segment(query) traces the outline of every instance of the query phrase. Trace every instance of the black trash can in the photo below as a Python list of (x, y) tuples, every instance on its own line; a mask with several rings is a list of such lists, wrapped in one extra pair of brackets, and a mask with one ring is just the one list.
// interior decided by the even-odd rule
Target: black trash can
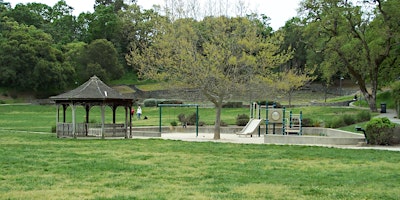
[(386, 113), (386, 103), (381, 103), (381, 113)]

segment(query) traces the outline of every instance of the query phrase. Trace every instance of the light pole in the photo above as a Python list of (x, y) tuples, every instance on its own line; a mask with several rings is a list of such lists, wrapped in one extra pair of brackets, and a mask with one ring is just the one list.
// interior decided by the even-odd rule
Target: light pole
[(340, 96), (342, 96), (342, 80), (344, 79), (343, 76), (340, 76)]

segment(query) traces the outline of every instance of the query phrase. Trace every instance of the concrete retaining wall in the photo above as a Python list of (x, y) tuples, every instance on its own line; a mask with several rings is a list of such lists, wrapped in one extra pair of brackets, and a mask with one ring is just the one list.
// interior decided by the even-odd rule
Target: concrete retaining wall
[[(314, 145), (312, 144), (333, 145), (357, 145), (360, 143), (365, 142), (365, 137), (361, 134), (354, 133), (340, 130), (323, 128), (313, 127), (303, 127), (303, 135), (282, 135), (281, 131), (277, 131), (276, 134), (272, 134), (272, 130), (269, 131), (269, 134), (264, 137), (264, 142), (268, 144), (307, 144)], [(161, 133), (159, 131), (159, 127), (133, 127), (133, 136), (150, 137), (161, 137)], [(179, 126), (173, 127), (163, 126), (162, 129), (162, 133), (195, 133), (196, 131), (194, 126), (190, 126), (186, 128)], [(243, 129), (243, 127), (235, 126), (231, 126), (227, 127), (221, 127), (221, 134), (234, 134), (238, 132)], [(214, 133), (214, 126), (207, 126), (205, 127), (199, 127), (199, 133)], [(265, 125), (260, 131), (262, 136), (264, 136), (265, 130)], [(258, 135), (258, 130), (254, 131), (254, 136)]]
[(273, 135), (269, 134), (264, 137), (264, 142), (268, 144), (307, 144), (314, 145), (312, 144), (335, 145), (357, 145), (360, 143), (365, 142), (365, 138), (363, 135), (350, 132), (332, 129), (322, 128), (303, 128), (304, 133), (305, 134), (301, 136), (297, 135), (277, 135), (279, 134)]

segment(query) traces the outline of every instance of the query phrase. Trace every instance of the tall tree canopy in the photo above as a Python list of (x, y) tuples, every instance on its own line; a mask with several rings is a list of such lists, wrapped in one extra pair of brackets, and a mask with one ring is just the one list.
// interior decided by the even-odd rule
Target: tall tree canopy
[(257, 22), (241, 17), (234, 18), (220, 17), (207, 17), (199, 22), (189, 19), (180, 19), (173, 22), (165, 21), (157, 32), (157, 36), (149, 47), (143, 50), (133, 49), (131, 54), (128, 58), (128, 62), (139, 67), (138, 71), (143, 77), (157, 80), (168, 81), (176, 86), (197, 88), (215, 105), (216, 113), (214, 139), (220, 139), (220, 126), (222, 105), (231, 98), (232, 93), (245, 90), (254, 79), (264, 83), (271, 79), (267, 77), (273, 69), (289, 59), (292, 54), (277, 54), (282, 37), (263, 37)]
[(2, 21), (2, 27), (0, 37), (0, 72), (0, 85), (10, 87), (15, 89), (27, 91), (31, 90), (41, 94), (53, 94), (58, 91), (64, 89), (72, 78), (74, 71), (71, 66), (63, 62), (63, 57), (62, 52), (57, 49), (53, 46), (52, 39), (50, 35), (32, 26), (27, 26), (14, 21)]
[[(305, 19), (308, 23), (307, 29), (308, 37), (313, 44), (314, 52), (322, 52), (323, 60), (321, 64), (325, 69), (324, 71), (331, 74), (337, 71), (350, 74), (359, 87), (366, 99), (372, 111), (377, 111), (376, 102), (376, 96), (379, 85), (379, 74), (386, 68), (399, 68), (397, 59), (399, 55), (399, 30), (400, 24), (398, 23), (400, 6), (400, 1), (396, 0), (379, 0), (363, 1), (363, 4), (357, 6), (352, 3), (354, 1), (342, 0), (304, 0), (301, 4), (301, 8)], [(371, 5), (375, 6), (373, 10), (367, 8)]]

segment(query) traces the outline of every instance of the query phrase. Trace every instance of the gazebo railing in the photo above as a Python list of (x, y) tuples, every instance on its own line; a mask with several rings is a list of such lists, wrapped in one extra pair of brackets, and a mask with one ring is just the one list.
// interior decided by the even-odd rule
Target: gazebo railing
[[(107, 137), (125, 137), (127, 133), (128, 129), (124, 124), (104, 124), (104, 126), (101, 125), (103, 124), (93, 123), (77, 123), (75, 129), (75, 136), (78, 137), (102, 137), (102, 131), (104, 132), (104, 136)], [(63, 123), (59, 122), (61, 123), (57, 123), (57, 128), (56, 132), (58, 137), (74, 137), (73, 127), (73, 123)]]

